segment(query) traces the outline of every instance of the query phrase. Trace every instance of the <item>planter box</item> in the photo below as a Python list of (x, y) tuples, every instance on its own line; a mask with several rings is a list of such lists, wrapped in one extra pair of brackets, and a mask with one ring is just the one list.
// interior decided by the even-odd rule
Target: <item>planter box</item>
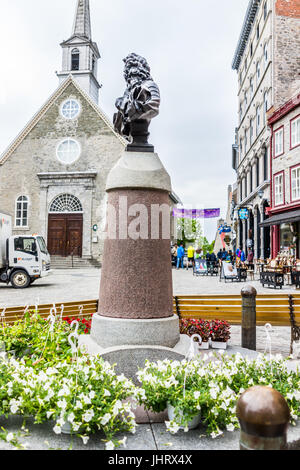
[(212, 341), (211, 344), (212, 344), (212, 348), (215, 349), (219, 349), (226, 350), (227, 348), (227, 342), (222, 342)]
[(199, 350), (208, 350), (209, 348), (209, 341), (207, 342), (202, 342), (201, 346), (200, 344), (199, 346)]
[[(195, 429), (200, 425), (201, 421), (201, 413), (199, 412), (193, 419), (193, 420), (188, 423), (188, 427), (190, 431), (191, 430)], [(168, 403), (167, 406), (169, 420), (171, 421), (175, 420), (175, 410), (173, 406)], [(181, 411), (180, 416), (181, 417), (183, 417), (183, 413)], [(181, 426), (180, 429), (184, 429), (184, 426)]]

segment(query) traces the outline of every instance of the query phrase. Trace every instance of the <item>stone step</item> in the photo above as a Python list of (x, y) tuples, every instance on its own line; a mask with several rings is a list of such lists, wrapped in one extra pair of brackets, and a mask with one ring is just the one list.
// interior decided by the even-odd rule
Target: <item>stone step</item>
[(54, 255), (52, 256), (51, 257), (51, 268), (56, 269), (80, 269), (96, 267), (97, 268), (101, 267), (100, 263), (96, 260), (92, 259), (85, 259), (78, 257), (77, 256), (73, 258), (73, 264), (72, 261), (72, 257), (69, 257), (65, 258), (60, 256)]

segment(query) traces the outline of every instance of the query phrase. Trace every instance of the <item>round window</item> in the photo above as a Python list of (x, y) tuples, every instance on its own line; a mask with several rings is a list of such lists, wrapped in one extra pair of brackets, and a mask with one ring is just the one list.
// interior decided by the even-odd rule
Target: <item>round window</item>
[(57, 157), (62, 163), (67, 164), (71, 164), (77, 160), (79, 158), (81, 150), (78, 142), (72, 139), (68, 138), (59, 144), (57, 148)]
[(80, 107), (79, 103), (75, 100), (74, 99), (70, 99), (63, 103), (61, 110), (63, 117), (65, 117), (67, 119), (73, 119), (77, 117), (80, 111)]

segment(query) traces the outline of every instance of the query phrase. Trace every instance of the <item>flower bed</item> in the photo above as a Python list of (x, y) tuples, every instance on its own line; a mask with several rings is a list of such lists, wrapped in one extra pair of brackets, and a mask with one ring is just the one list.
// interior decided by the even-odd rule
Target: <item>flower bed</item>
[[(255, 361), (244, 359), (239, 355), (233, 357), (209, 354), (196, 361), (168, 361), (153, 363), (146, 362), (146, 367), (138, 372), (141, 388), (135, 387), (133, 383), (125, 377), (116, 375), (113, 368), (100, 357), (91, 357), (79, 351), (77, 357), (71, 349), (68, 338), (72, 330), (68, 321), (57, 320), (53, 325), (37, 315), (26, 314), (22, 322), (16, 322), (13, 326), (0, 325), (0, 340), (8, 351), (14, 348), (17, 358), (0, 359), (0, 415), (14, 414), (34, 417), (36, 423), (54, 422), (52, 429), (59, 435), (67, 426), (72, 433), (79, 434), (86, 444), (90, 435), (100, 430), (105, 434), (106, 448), (111, 449), (125, 443), (126, 438), (119, 440), (115, 437), (118, 432), (135, 432), (136, 425), (132, 408), (132, 399), (136, 399), (147, 408), (155, 412), (164, 411), (168, 405), (174, 408), (175, 419), (167, 423), (167, 427), (173, 434), (182, 426), (188, 431), (188, 424), (199, 414), (210, 435), (214, 438), (225, 430), (232, 431), (239, 426), (235, 411), (236, 402), (243, 391), (254, 385), (268, 385), (279, 391), (287, 399), (294, 421), (300, 416), (300, 373), (288, 372), (284, 361), (278, 358), (271, 361), (262, 356)], [(189, 334), (202, 333), (204, 338), (208, 338), (217, 331), (221, 340), (229, 337), (226, 322), (207, 322), (195, 320), (187, 323), (181, 322), (181, 328)], [(82, 323), (81, 333), (86, 331), (85, 323)], [(211, 330), (212, 324), (218, 329)]]
[(139, 371), (138, 376), (142, 387), (138, 393), (139, 402), (154, 412), (162, 412), (169, 404), (175, 408), (175, 420), (167, 423), (168, 430), (172, 433), (176, 433), (183, 424), (188, 431), (188, 424), (199, 412), (210, 436), (214, 438), (223, 433), (224, 430), (232, 431), (239, 427), (235, 411), (236, 404), (239, 397), (245, 390), (255, 385), (270, 386), (279, 391), (287, 400), (290, 407), (292, 419), (296, 420), (300, 415), (300, 373), (288, 372), (284, 360), (276, 358), (271, 361), (261, 355), (255, 362), (244, 358), (239, 354), (233, 357), (218, 354), (213, 362), (214, 355), (211, 353), (202, 360), (189, 362), (167, 361), (155, 363), (147, 363), (145, 368)]
[(227, 321), (215, 320), (211, 322), (206, 320), (200, 319), (180, 319), (180, 333), (190, 336), (197, 334), (201, 336), (203, 342), (208, 342), (210, 338), (213, 342), (222, 342), (227, 343), (230, 338), (230, 326)]

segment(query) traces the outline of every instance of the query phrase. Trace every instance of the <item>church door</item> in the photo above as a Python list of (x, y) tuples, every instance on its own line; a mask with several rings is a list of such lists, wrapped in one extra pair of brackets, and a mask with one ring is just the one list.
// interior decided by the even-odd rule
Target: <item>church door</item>
[(49, 214), (48, 233), (48, 248), (50, 255), (58, 255), (64, 257), (73, 255), (82, 257), (82, 243), (83, 221), (83, 215), (74, 213), (72, 214)]

